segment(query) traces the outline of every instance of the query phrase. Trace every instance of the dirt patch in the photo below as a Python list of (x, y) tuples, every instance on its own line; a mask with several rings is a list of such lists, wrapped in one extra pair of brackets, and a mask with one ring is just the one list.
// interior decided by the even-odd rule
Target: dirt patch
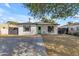
[(79, 56), (79, 37), (68, 35), (42, 35), (44, 41), (44, 45), (46, 48), (47, 54), (50, 56), (55, 55), (64, 56), (62, 55), (67, 56)]

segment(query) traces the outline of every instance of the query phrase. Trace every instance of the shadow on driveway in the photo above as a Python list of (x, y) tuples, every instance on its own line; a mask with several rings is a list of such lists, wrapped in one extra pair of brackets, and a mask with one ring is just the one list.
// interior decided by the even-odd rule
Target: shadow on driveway
[(39, 38), (0, 38), (0, 55), (3, 56), (15, 56), (13, 55), (22, 56), (46, 56), (47, 54), (44, 46), (42, 45), (44, 45), (43, 40), (40, 36)]

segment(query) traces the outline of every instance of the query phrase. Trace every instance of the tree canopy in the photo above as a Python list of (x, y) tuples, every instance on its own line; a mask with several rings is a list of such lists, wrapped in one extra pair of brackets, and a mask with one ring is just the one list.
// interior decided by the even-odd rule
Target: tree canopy
[(53, 20), (46, 18), (48, 17), (43, 17), (41, 21), (41, 22), (48, 23), (56, 24), (57, 23)]
[(78, 14), (79, 10), (79, 4), (77, 3), (24, 3), (24, 5), (23, 3), (24, 7), (29, 9), (30, 11), (30, 15), (32, 15), (34, 17), (38, 18), (42, 18), (46, 16), (47, 16), (51, 18), (64, 18), (71, 17), (77, 14)]

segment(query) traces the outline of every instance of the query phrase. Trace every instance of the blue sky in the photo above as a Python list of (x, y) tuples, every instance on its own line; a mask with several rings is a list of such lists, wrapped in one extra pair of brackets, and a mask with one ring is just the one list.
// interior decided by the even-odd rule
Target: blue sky
[(37, 21), (33, 19), (33, 17), (32, 17), (28, 14), (29, 12), (29, 10), (25, 8), (24, 8), (22, 4), (15, 4), (11, 3), (13, 4), (9, 4), (5, 3), (7, 4), (0, 4), (0, 23), (6, 23), (8, 21), (12, 21), (23, 22), (27, 22), (29, 17), (31, 17), (32, 19), (31, 20), (32, 22)]
[[(1, 2), (0, 7), (0, 23), (6, 23), (7, 21), (11, 21), (24, 22), (28, 22), (29, 21), (28, 18), (31, 17), (31, 22), (35, 22), (39, 20), (36, 19), (32, 19), (34, 18), (29, 15), (29, 13), (28, 15), (29, 11), (28, 9), (23, 7), (23, 5), (18, 3), (19, 4), (13, 4), (15, 3), (9, 4), (8, 3), (2, 4)], [(68, 22), (79, 22), (79, 16), (77, 14), (76, 18), (68, 18), (65, 20), (60, 19), (59, 21), (59, 19), (55, 21), (58, 23), (62, 25), (66, 24)]]

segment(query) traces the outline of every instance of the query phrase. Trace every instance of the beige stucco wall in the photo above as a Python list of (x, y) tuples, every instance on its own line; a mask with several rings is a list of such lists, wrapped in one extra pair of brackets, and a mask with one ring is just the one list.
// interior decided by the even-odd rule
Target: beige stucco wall
[(8, 33), (8, 25), (6, 24), (0, 24), (0, 34), (3, 35), (7, 35)]

